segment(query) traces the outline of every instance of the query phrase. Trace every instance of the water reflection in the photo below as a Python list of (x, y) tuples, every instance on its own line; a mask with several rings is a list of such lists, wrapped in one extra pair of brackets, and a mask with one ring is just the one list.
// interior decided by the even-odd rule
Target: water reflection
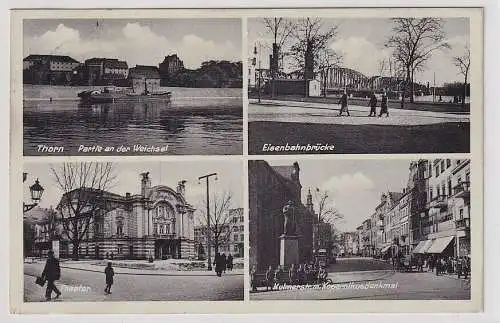
[(78, 154), (77, 150), (79, 145), (98, 144), (102, 146), (132, 145), (136, 144), (149, 145), (169, 145), (169, 154), (242, 154), (242, 107), (233, 105), (194, 107), (176, 107), (164, 102), (139, 102), (92, 104), (85, 104), (78, 101), (70, 102), (38, 102), (34, 104), (25, 104), (24, 111), (24, 155), (41, 155), (35, 147), (40, 144), (56, 146), (63, 146), (67, 155)]

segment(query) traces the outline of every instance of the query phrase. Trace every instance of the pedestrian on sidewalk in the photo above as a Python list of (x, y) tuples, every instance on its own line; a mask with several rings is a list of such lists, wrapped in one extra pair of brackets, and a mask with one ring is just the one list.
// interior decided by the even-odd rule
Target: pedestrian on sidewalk
[(104, 274), (105, 272), (106, 284), (105, 293), (107, 294), (111, 294), (111, 287), (113, 283), (114, 270), (113, 270), (111, 262), (108, 262), (107, 266), (105, 269)]
[(222, 252), (221, 258), (223, 269), (223, 273), (226, 273), (227, 263), (227, 259), (225, 254), (223, 253)]
[(374, 92), (372, 92), (371, 97), (369, 103), (370, 108), (370, 112), (369, 117), (376, 117), (376, 113), (377, 99)]
[(270, 290), (269, 289), (270, 287), (271, 291), (273, 290), (274, 272), (271, 265), (270, 265), (267, 270), (265, 274), (266, 287), (266, 291)]
[(227, 269), (230, 271), (232, 271), (233, 267), (233, 257), (230, 253), (227, 258)]
[(341, 116), (344, 111), (346, 111), (347, 115), (350, 116), (348, 108), (348, 100), (347, 91), (344, 91), (344, 92), (339, 101), (339, 103), (341, 106), (340, 112), (339, 112), (338, 116)]
[(250, 271), (251, 286), (252, 290), (253, 291), (257, 291), (257, 274), (256, 265), (253, 265)]
[(56, 294), (55, 299), (60, 298), (61, 292), (56, 288), (55, 281), (60, 279), (60, 266), (59, 261), (54, 255), (54, 253), (51, 249), (48, 253), (48, 258), (45, 265), (44, 269), (41, 275), (42, 279), (47, 280), (47, 286), (45, 296), (47, 301), (51, 301), (51, 297), (53, 290)]
[(221, 253), (216, 253), (213, 264), (215, 267), (216, 276), (221, 277), (222, 271), (224, 270), (225, 266), (225, 261), (223, 261), (222, 256), (219, 254)]
[(384, 92), (382, 96), (381, 103), (381, 108), (379, 116), (380, 117), (384, 114), (386, 114), (386, 117), (389, 117), (388, 106), (388, 101), (386, 93)]

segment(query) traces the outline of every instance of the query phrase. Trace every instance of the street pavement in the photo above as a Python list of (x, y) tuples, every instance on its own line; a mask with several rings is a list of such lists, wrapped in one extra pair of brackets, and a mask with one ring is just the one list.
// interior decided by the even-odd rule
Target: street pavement
[[(79, 266), (61, 263), (61, 278), (56, 284), (62, 293), (59, 301), (196, 301), (243, 300), (244, 296), (243, 275), (242, 270), (227, 272), (220, 277), (216, 276), (214, 272), (174, 272), (130, 269), (126, 268), (115, 268), (114, 282), (111, 295), (104, 295), (105, 282), (104, 267), (91, 265), (83, 263)], [(34, 263), (32, 264), (24, 264), (24, 298), (26, 302), (45, 301), (44, 295), (45, 289), (35, 284), (35, 277), (43, 271), (43, 263)]]
[(297, 300), (346, 299), (381, 299), (390, 300), (394, 299), (405, 300), (432, 300), (436, 299), (447, 300), (459, 300), (470, 299), (470, 290), (463, 280), (450, 276), (438, 276), (430, 272), (414, 272), (402, 273), (389, 270), (392, 266), (382, 261), (369, 258), (340, 258), (328, 268), (329, 277), (334, 283), (324, 288), (318, 287), (289, 290), (284, 289), (280, 290), (268, 291), (261, 289), (257, 292), (250, 294), (250, 300)]
[[(390, 117), (368, 117), (370, 110), (369, 106), (349, 105), (349, 110), (351, 117), (349, 117), (344, 113), (342, 117), (338, 117), (340, 106), (337, 104), (313, 103), (309, 102), (298, 102), (271, 100), (262, 100), (260, 104), (250, 103), (248, 110), (248, 116), (249, 122), (259, 121), (272, 122), (304, 123), (327, 124), (358, 125), (423, 125), (453, 122), (470, 122), (469, 114), (457, 113), (450, 113), (396, 109), (389, 109)], [(380, 107), (377, 107), (377, 116), (380, 111)]]

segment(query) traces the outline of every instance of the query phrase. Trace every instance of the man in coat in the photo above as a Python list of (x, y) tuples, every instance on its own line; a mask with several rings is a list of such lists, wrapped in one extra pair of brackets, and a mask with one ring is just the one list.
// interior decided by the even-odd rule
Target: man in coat
[(372, 93), (369, 103), (370, 108), (370, 112), (369, 117), (376, 117), (376, 113), (377, 99), (375, 95), (375, 93)]
[(384, 92), (382, 96), (381, 103), (381, 108), (379, 116), (380, 117), (384, 114), (386, 114), (386, 117), (389, 117), (388, 106), (388, 101), (386, 93)]
[(341, 106), (340, 112), (339, 112), (338, 116), (341, 116), (344, 111), (346, 111), (347, 115), (350, 116), (348, 108), (348, 100), (347, 93), (345, 90), (344, 93), (341, 98), (340, 97), (339, 103)]
[(57, 288), (54, 282), (60, 279), (60, 269), (59, 260), (54, 257), (54, 253), (51, 249), (48, 253), (48, 258), (41, 276), (43, 279), (47, 280), (47, 286), (45, 296), (47, 301), (51, 300), (52, 290), (56, 293), (55, 299), (59, 298), (61, 292)]

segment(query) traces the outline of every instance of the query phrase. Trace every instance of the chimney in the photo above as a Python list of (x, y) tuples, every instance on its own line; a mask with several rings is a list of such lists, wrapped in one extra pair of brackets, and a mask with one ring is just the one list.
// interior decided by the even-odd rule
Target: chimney
[(177, 193), (184, 197), (185, 197), (185, 186), (186, 180), (182, 180), (178, 182), (177, 189)]
[(145, 172), (140, 174), (142, 176), (141, 183), (141, 195), (145, 198), (148, 194), (151, 187), (151, 181), (149, 177), (149, 172)]

